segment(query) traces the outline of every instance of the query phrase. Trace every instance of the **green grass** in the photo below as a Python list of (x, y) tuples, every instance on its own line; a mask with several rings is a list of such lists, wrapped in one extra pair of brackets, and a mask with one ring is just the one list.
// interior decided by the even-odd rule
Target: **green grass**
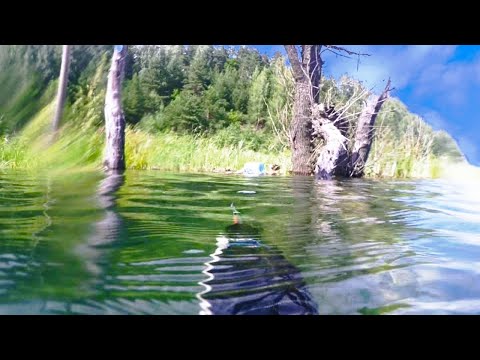
[[(141, 130), (128, 127), (126, 131), (126, 161), (128, 169), (154, 169), (167, 171), (190, 172), (207, 172), (231, 170), (240, 170), (247, 161), (259, 161), (269, 164), (275, 164), (280, 166), (280, 173), (286, 174), (291, 167), (290, 162), (290, 153), (286, 151), (281, 153), (265, 153), (253, 151), (243, 147), (242, 143), (231, 146), (220, 147), (216, 145), (217, 141), (214, 137), (208, 138), (196, 137), (189, 135), (178, 135), (170, 133), (150, 134)], [(38, 113), (19, 133), (10, 137), (5, 137), (0, 140), (0, 168), (8, 168), (64, 170), (73, 168), (92, 169), (101, 167), (104, 144), (104, 135), (103, 130), (92, 127), (84, 127), (70, 123), (62, 128), (54, 142), (51, 141), (50, 124), (52, 118), (54, 102), (52, 102)]]
[[(288, 174), (291, 169), (291, 151), (257, 145), (241, 139), (254, 139), (250, 134), (237, 141), (230, 140), (232, 131), (222, 131), (208, 137), (202, 137), (169, 133), (152, 133), (140, 128), (126, 127), (126, 161), (128, 169), (151, 169), (176, 172), (222, 172), (227, 170), (236, 171), (240, 170), (246, 162), (253, 161), (279, 165), (281, 174)], [(51, 126), (54, 105), (53, 101), (34, 116), (18, 133), (0, 138), (0, 168), (23, 169), (46, 169), (50, 171), (61, 171), (69, 169), (101, 169), (104, 144), (104, 130), (91, 125), (88, 116), (83, 119), (70, 119), (58, 133), (56, 141), (52, 141)], [(366, 178), (433, 178), (445, 176), (455, 162), (447, 157), (435, 156), (432, 150), (434, 135), (430, 127), (418, 118), (409, 120), (409, 126), (399, 134), (381, 123), (376, 130), (376, 135), (366, 167)], [(234, 129), (233, 133), (241, 133), (242, 129)], [(251, 150), (253, 145), (257, 146), (258, 151)]]
[[(209, 137), (199, 137), (169, 133), (152, 134), (137, 128), (128, 127), (126, 131), (126, 161), (128, 169), (150, 169), (179, 172), (212, 172), (229, 170), (236, 171), (241, 169), (246, 162), (257, 161), (267, 164), (275, 164), (280, 166), (280, 174), (288, 174), (291, 169), (291, 156), (289, 151), (254, 151), (247, 148), (242, 141), (235, 144), (219, 146), (222, 142), (213, 135)], [(101, 169), (104, 140), (103, 130), (70, 122), (62, 128), (54, 142), (51, 141), (50, 124), (52, 118), (54, 102), (41, 110), (21, 131), (14, 135), (0, 139), (0, 168), (64, 170), (69, 169)], [(377, 137), (372, 147), (366, 170), (366, 177), (375, 178), (389, 177), (394, 178), (433, 178), (443, 176), (451, 163), (448, 159), (435, 157), (431, 150), (432, 136), (423, 128), (424, 124), (419, 121), (411, 126), (399, 139), (386, 129), (377, 128)]]
[(433, 146), (435, 135), (430, 126), (417, 117), (413, 117), (409, 119), (408, 127), (402, 132), (398, 132), (394, 133), (390, 127), (379, 124), (376, 130), (376, 136), (370, 152), (366, 167), (366, 176), (373, 178), (436, 178), (441, 176), (443, 167), (451, 165), (452, 160), (447, 157), (440, 158), (434, 155), (433, 150)]
[(135, 169), (156, 169), (183, 172), (209, 172), (227, 170), (240, 170), (246, 162), (255, 161), (279, 165), (282, 173), (286, 174), (291, 167), (290, 162), (290, 153), (286, 151), (282, 153), (263, 153), (244, 148), (241, 143), (236, 145), (220, 147), (216, 145), (215, 137), (208, 138), (196, 137), (188, 135), (178, 135), (170, 133), (151, 135), (139, 130), (128, 128), (126, 134), (126, 153), (127, 167)]

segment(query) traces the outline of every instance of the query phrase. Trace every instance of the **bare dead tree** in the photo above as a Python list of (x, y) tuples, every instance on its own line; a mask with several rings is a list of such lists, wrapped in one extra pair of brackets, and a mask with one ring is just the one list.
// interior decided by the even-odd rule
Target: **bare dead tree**
[[(367, 94), (369, 90), (363, 90), (356, 94), (343, 106), (335, 109), (335, 104), (320, 103), (320, 85), (323, 62), (321, 55), (325, 52), (330, 52), (338, 56), (351, 57), (369, 56), (370, 55), (349, 50), (343, 47), (332, 45), (301, 45), (300, 50), (294, 45), (284, 45), (291, 65), (295, 83), (295, 90), (293, 118), (290, 128), (293, 172), (296, 175), (308, 175), (314, 172), (319, 179), (330, 179), (336, 175), (348, 177), (363, 177), (365, 166), (373, 140), (375, 120), (383, 104), (390, 94), (390, 78), (383, 92), (378, 96), (371, 95), (365, 103), (363, 110), (358, 114), (347, 113), (348, 109), (356, 102)], [(358, 116), (355, 134), (349, 144), (348, 133), (351, 128), (352, 115)]]
[(353, 93), (343, 105), (333, 103), (332, 87), (325, 92), (323, 101), (313, 113), (313, 119), (314, 137), (313, 142), (317, 144), (312, 155), (315, 166), (315, 173), (317, 178), (323, 180), (330, 179), (334, 176), (349, 176), (350, 155), (352, 146), (355, 142), (355, 137), (353, 133), (357, 118), (363, 113), (360, 111), (351, 111), (351, 108), (360, 101), (368, 96), (371, 90), (359, 87), (355, 87)]
[(359, 177), (363, 176), (365, 167), (374, 137), (375, 123), (377, 116), (380, 111), (382, 106), (388, 98), (391, 90), (391, 82), (389, 78), (386, 86), (380, 96), (370, 96), (362, 112), (359, 117), (354, 144), (350, 158), (347, 176), (352, 177)]
[[(321, 57), (322, 53), (326, 51), (348, 57), (355, 55), (359, 57), (369, 55), (348, 50), (342, 47), (331, 45), (300, 45), (300, 50), (294, 45), (284, 45), (291, 65), (295, 83), (294, 111), (290, 129), (293, 171), (294, 175), (310, 175), (314, 170), (322, 173), (335, 171), (336, 165), (327, 171), (328, 165), (323, 172), (312, 160), (312, 141), (315, 136), (323, 138), (326, 146), (330, 138), (329, 145), (325, 148), (326, 152), (334, 157), (342, 155), (343, 151), (330, 149), (329, 146), (337, 147), (339, 140), (343, 145), (347, 127), (344, 119), (336, 113), (334, 108), (330, 109), (316, 109), (320, 102), (320, 96), (322, 68), (324, 63)], [(336, 116), (340, 120), (332, 121), (331, 116)], [(314, 129), (313, 121), (314, 117), (317, 122)], [(337, 165), (337, 159), (332, 159), (333, 163)], [(324, 125), (331, 123), (333, 127)], [(324, 176), (330, 178), (332, 174)], [(336, 128), (335, 133), (330, 132)], [(329, 115), (324, 111), (330, 111)]]
[(122, 109), (121, 96), (122, 81), (124, 76), (125, 65), (127, 52), (127, 45), (116, 45), (112, 58), (112, 62), (108, 78), (105, 105), (105, 122), (106, 144), (104, 159), (104, 165), (107, 170), (125, 170), (125, 117)]
[(326, 113), (322, 106), (318, 106), (314, 107), (312, 124), (314, 130), (312, 135), (321, 138), (321, 143), (320, 144), (313, 153), (313, 157), (316, 158), (315, 171), (316, 177), (320, 179), (329, 180), (333, 177), (338, 166), (341, 161), (345, 162), (348, 157), (347, 148), (347, 138), (337, 126), (335, 126), (335, 115)]
[(290, 131), (292, 154), (293, 173), (296, 175), (309, 175), (313, 172), (310, 163), (312, 128), (311, 118), (312, 112), (312, 105), (319, 102), (319, 88), (321, 76), (322, 62), (320, 55), (321, 45), (302, 45), (300, 55), (295, 45), (284, 45), (292, 68), (295, 84), (294, 113)]
[(63, 45), (61, 66), (59, 82), (58, 87), (57, 100), (55, 112), (52, 124), (52, 129), (54, 133), (58, 130), (62, 115), (66, 98), (69, 72), (71, 57), (71, 50), (70, 45)]

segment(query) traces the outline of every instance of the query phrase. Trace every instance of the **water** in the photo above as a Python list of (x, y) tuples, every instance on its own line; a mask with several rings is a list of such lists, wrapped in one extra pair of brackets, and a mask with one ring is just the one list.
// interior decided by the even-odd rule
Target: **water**
[[(109, 176), (93, 173), (75, 173), (59, 176), (34, 175), (21, 172), (0, 172), (0, 314), (480, 314), (480, 194), (475, 183), (441, 181), (382, 181), (360, 180), (317, 183), (311, 178), (181, 175), (131, 171), (122, 176)], [(232, 202), (240, 214), (235, 225), (232, 216)]]

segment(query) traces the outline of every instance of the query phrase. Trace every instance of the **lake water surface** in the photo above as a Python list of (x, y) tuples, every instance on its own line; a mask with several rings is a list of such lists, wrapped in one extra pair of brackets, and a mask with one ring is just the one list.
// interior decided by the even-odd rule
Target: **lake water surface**
[[(19, 172), (0, 172), (0, 314), (480, 314), (480, 193), (476, 183), (440, 180), (404, 181), (382, 181), (362, 180), (319, 182), (307, 177), (256, 177), (186, 174), (168, 174), (157, 172), (127, 171), (123, 176), (86, 173), (51, 176)], [(240, 223), (234, 225), (231, 203), (240, 213)]]

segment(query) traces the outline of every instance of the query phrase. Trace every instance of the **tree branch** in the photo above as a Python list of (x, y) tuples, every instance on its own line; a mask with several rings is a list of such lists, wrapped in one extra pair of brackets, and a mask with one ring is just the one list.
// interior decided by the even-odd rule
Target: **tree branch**
[[(326, 49), (332, 52), (335, 52), (332, 50), (336, 50), (340, 52), (344, 52), (348, 54), (348, 55), (367, 56), (371, 56), (370, 54), (364, 53), (355, 52), (338, 46), (332, 45), (324, 45)], [(338, 53), (337, 55), (339, 55)]]
[(323, 51), (329, 51), (338, 56), (343, 57), (350, 59), (352, 59), (352, 57), (348, 56), (332, 50), (330, 49), (326, 49)]
[(295, 45), (284, 45), (285, 48), (290, 62), (291, 64), (295, 80), (300, 80), (304, 79), (304, 75), (301, 64), (298, 57), (298, 53), (296, 48)]

